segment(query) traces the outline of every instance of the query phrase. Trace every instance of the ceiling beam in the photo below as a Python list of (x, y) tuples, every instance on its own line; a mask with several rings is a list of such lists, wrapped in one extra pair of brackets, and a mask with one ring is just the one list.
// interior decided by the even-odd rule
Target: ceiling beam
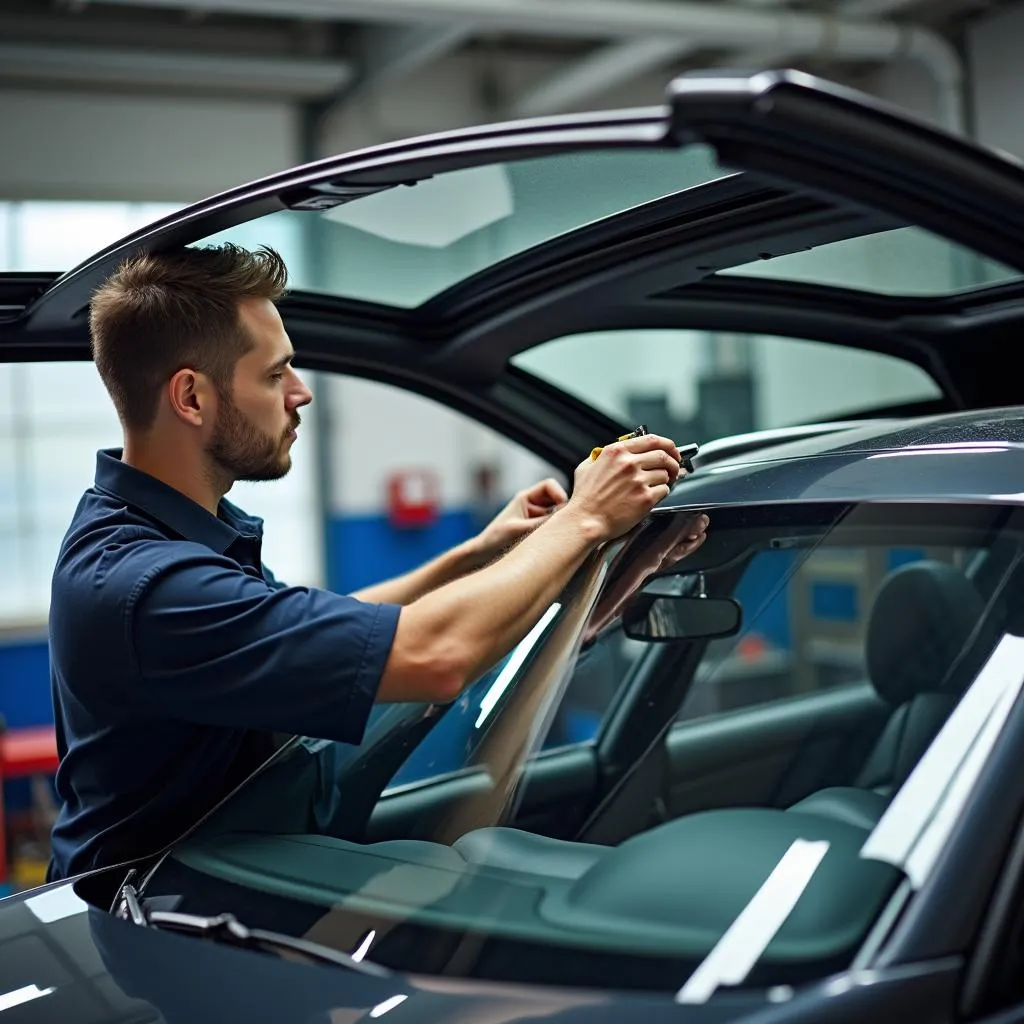
[(635, 78), (643, 72), (682, 58), (697, 48), (692, 42), (672, 37), (644, 37), (621, 43), (608, 44), (579, 59), (544, 79), (513, 100), (509, 108), (513, 116), (526, 117), (569, 111), (594, 95), (599, 95)]
[[(557, 71), (513, 100), (509, 110), (517, 116), (545, 115), (571, 110), (584, 104), (590, 97), (604, 93), (643, 74), (684, 58), (699, 48), (699, 42), (661, 35), (632, 39), (607, 45)], [(776, 45), (751, 47), (732, 51), (715, 62), (716, 66), (752, 70), (781, 67), (796, 58), (815, 52), (834, 57), (841, 57), (832, 40), (824, 40), (817, 51), (786, 46), (781, 36)], [(959, 130), (962, 120), (961, 101), (955, 96), (960, 76), (957, 60), (948, 52), (936, 61), (935, 76), (941, 92), (942, 121)], [(841, 0), (836, 17), (854, 20), (887, 16), (918, 3), (922, 0)], [(776, 9), (778, 17), (784, 17), (787, 0), (733, 0), (734, 5), (769, 11)]]
[(26, 44), (0, 43), (0, 79), (33, 84), (66, 84), (139, 87), (174, 90), (183, 88), (299, 99), (317, 98), (336, 91), (354, 77), (351, 64), (341, 60), (320, 60), (273, 57), (250, 57), (233, 54), (204, 54), (191, 51), (175, 51)]
[(557, 2), (550, 0), (104, 0), (104, 5), (297, 19), (307, 18), (378, 23), (470, 23), (480, 30), (587, 39), (627, 39), (645, 35), (673, 34), (700, 43), (743, 46), (762, 45), (789, 40), (803, 48), (813, 48), (834, 36), (845, 49), (867, 56), (896, 43), (899, 27), (882, 22), (848, 21), (813, 12), (761, 10), (734, 3), (706, 3), (693, 0), (577, 0)]
[(151, 7), (196, 12), (385, 23), (469, 23), (479, 31), (612, 41), (671, 35), (690, 45), (736, 50), (784, 51), (794, 55), (827, 54), (837, 60), (884, 61), (902, 56), (923, 64), (936, 84), (941, 120), (955, 131), (963, 128), (963, 67), (958, 53), (948, 41), (929, 28), (812, 11), (742, 7), (739, 3), (649, 0), (445, 0), (103, 0), (108, 6)]

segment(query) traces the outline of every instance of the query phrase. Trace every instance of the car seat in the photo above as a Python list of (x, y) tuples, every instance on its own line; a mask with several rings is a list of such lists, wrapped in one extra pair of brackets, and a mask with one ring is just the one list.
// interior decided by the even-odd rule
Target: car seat
[(971, 582), (955, 566), (927, 559), (897, 568), (884, 579), (872, 607), (865, 638), (865, 658), (870, 681), (881, 698), (893, 709), (853, 786), (830, 787), (816, 792), (793, 805), (789, 811), (821, 815), (869, 829), (874, 827), (895, 791), (901, 786), (951, 713), (977, 668), (976, 658), (961, 656), (981, 618), (985, 604)]

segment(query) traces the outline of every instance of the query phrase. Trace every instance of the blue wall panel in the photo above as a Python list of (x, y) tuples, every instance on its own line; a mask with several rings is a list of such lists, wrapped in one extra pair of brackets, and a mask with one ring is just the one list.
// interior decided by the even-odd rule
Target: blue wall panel
[(330, 563), (327, 568), (327, 581), (330, 588), (343, 593), (350, 593), (366, 586), (406, 573), (471, 536), (476, 531), (473, 513), (467, 509), (443, 512), (432, 525), (415, 528), (396, 528), (381, 514), (337, 516), (328, 521)]
[(0, 713), (10, 728), (49, 724), (53, 721), (49, 684), (49, 666), (46, 636), (33, 636), (0, 643)]
[[(46, 636), (32, 636), (0, 642), (0, 712), (9, 728), (52, 724), (53, 719), (49, 680), (49, 663)], [(16, 811), (28, 807), (30, 800), (30, 785), (28, 780), (15, 780), (4, 783), (5, 801), (8, 811)]]

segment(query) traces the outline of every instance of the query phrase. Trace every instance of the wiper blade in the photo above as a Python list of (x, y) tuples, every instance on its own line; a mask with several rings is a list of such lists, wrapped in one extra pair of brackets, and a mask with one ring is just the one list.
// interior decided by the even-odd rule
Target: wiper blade
[(127, 917), (137, 925), (192, 935), (230, 946), (279, 954), (283, 952), (294, 953), (319, 963), (327, 964), (378, 978), (389, 978), (393, 976), (389, 969), (317, 943), (276, 932), (247, 927), (229, 913), (212, 916), (193, 915), (171, 911), (145, 911), (140, 904), (136, 890), (127, 882), (121, 889), (121, 901)]

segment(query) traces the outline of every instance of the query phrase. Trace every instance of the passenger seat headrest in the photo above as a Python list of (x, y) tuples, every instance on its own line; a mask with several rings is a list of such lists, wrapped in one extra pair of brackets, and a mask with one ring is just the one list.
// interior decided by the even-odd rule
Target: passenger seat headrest
[(876, 596), (870, 615), (865, 643), (867, 668), (874, 688), (887, 703), (896, 708), (920, 693), (950, 690), (949, 672), (982, 615), (984, 603), (970, 581), (955, 567), (938, 561), (919, 561), (894, 569), (884, 580)]

